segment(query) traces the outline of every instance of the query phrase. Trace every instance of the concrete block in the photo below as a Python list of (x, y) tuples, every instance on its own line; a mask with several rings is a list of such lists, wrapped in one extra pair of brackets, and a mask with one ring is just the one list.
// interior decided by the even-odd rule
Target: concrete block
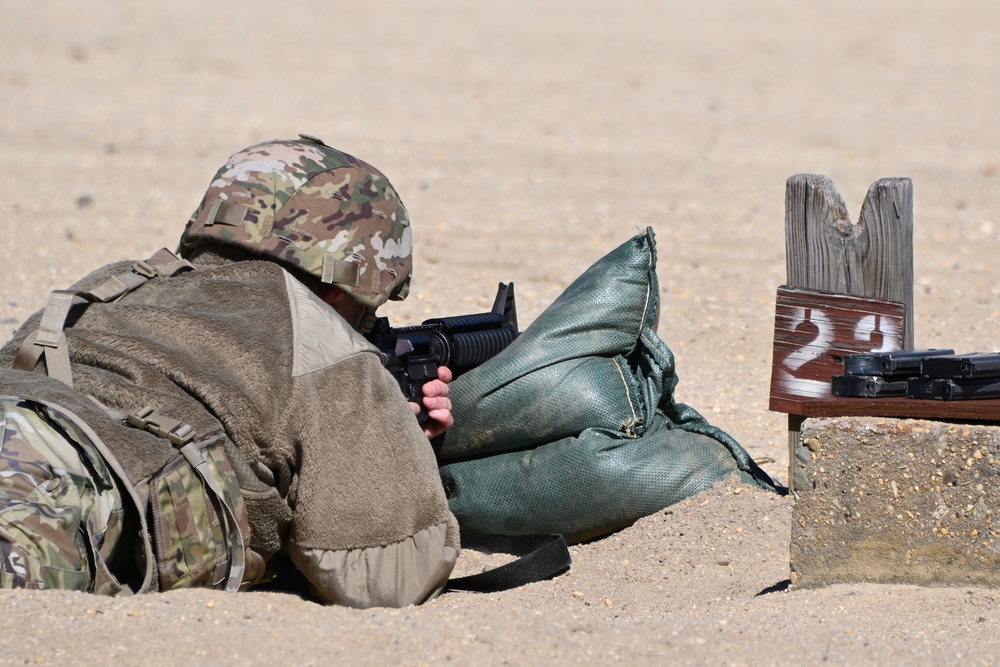
[(790, 552), (792, 584), (796, 587), (813, 587), (837, 583), (873, 582), (927, 585), (1000, 587), (1000, 425), (977, 425), (907, 419), (859, 417), (822, 418), (804, 421), (791, 465), (795, 491)]

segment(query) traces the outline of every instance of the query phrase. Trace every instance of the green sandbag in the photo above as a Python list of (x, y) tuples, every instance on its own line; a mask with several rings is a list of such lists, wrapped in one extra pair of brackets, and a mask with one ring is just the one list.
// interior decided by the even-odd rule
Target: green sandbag
[(690, 407), (673, 401), (676, 379), (673, 354), (655, 332), (658, 316), (655, 239), (649, 228), (592, 265), (506, 351), (453, 382), (450, 389), (456, 424), (437, 442), (440, 470), (451, 508), (464, 530), (510, 535), (560, 533), (574, 543), (614, 531), (735, 474), (768, 490), (780, 490), (737, 442)]
[(660, 315), (654, 234), (649, 228), (599, 260), (570, 285), (504, 352), (453, 381), (450, 392), (456, 425), (434, 443), (439, 460), (518, 449), (580, 433), (585, 428), (605, 428), (638, 435), (646, 428), (660, 398), (659, 379), (646, 378), (649, 352), (640, 340), (643, 330), (655, 329)]
[(630, 435), (639, 435), (645, 431), (662, 392), (662, 368), (652, 360), (657, 356), (644, 340), (630, 356), (596, 357), (573, 359), (546, 367), (498, 389), (468, 409), (455, 408), (457, 434), (449, 431), (442, 441), (448, 446), (439, 456), (439, 460), (451, 460), (468, 453), (496, 453), (533, 446), (579, 433), (584, 428), (598, 427), (621, 431)]
[[(647, 431), (640, 438), (602, 429), (588, 429), (579, 435), (523, 451), (502, 453), (478, 459), (446, 463), (440, 469), (449, 505), (463, 530), (506, 535), (562, 534), (570, 544), (595, 538), (622, 528), (641, 518), (705, 489), (735, 473), (766, 488), (773, 489), (763, 472), (740, 471), (739, 458), (724, 442), (705, 434), (677, 427), (663, 413), (656, 413)], [(757, 469), (748, 457), (744, 462)]]

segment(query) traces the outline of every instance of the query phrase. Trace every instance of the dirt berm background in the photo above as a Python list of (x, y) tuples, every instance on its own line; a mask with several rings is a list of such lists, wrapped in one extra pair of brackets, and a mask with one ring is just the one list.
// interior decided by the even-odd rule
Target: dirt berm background
[[(486, 309), (499, 281), (515, 281), (521, 325), (526, 327), (586, 266), (649, 224), (658, 234), (662, 308), (660, 333), (678, 357), (679, 398), (734, 435), (776, 477), (786, 482), (785, 418), (767, 410), (775, 288), (784, 281), (784, 185), (792, 173), (823, 173), (835, 180), (855, 220), (868, 185), (881, 177), (910, 176), (915, 194), (916, 344), (971, 352), (996, 350), (1000, 308), (1000, 122), (1000, 4), (989, 0), (807, 3), (779, 0), (692, 3), (560, 1), (325, 3), (0, 0), (0, 330), (5, 338), (56, 289), (106, 262), (172, 247), (218, 165), (245, 145), (307, 131), (387, 172), (412, 213), (416, 247), (414, 296), (386, 312), (398, 323)], [(0, 594), (0, 664), (654, 664), (995, 664), (1000, 653), (1000, 591), (860, 585), (786, 592), (791, 500), (725, 485), (668, 508), (607, 539), (574, 548), (574, 569), (562, 578), (497, 595), (450, 594), (420, 608), (360, 611), (322, 607), (287, 594), (191, 591), (117, 600), (57, 592)]]

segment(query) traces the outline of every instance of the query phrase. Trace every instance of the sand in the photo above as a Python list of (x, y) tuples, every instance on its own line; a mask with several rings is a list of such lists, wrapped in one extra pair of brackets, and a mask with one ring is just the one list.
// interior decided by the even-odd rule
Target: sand
[[(788, 1), (687, 3), (389, 1), (365, 4), (94, 0), (0, 0), (0, 332), (5, 338), (57, 288), (112, 260), (143, 257), (175, 242), (215, 170), (230, 154), (251, 143), (309, 132), (380, 167), (397, 186), (414, 220), (416, 253), (413, 297), (385, 311), (397, 323), (485, 310), (499, 281), (514, 281), (523, 328), (588, 265), (649, 224), (658, 234), (662, 311), (660, 333), (678, 357), (679, 398), (735, 437), (778, 480), (787, 481), (786, 418), (767, 409), (775, 289), (784, 281), (784, 183), (795, 172), (830, 175), (855, 218), (869, 184), (882, 177), (910, 176), (915, 194), (916, 345), (972, 351), (997, 349), (1000, 296), (1000, 123), (1000, 5), (986, 1), (815, 4)], [(0, 664), (536, 664), (625, 662), (643, 664), (993, 664), (1000, 653), (998, 591), (844, 584), (816, 590), (786, 590), (792, 500), (727, 483), (659, 512), (606, 539), (573, 548), (574, 568), (564, 577), (496, 595), (449, 594), (417, 609), (360, 611), (319, 606), (290, 594), (188, 591), (117, 600), (70, 593), (0, 592)], [(480, 566), (470, 553), (462, 567)]]

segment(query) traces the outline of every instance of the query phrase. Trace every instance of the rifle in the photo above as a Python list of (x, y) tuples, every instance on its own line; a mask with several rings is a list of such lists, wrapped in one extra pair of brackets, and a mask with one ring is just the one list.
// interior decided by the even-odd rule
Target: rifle
[(500, 283), (492, 310), (486, 313), (427, 319), (421, 325), (392, 328), (385, 317), (377, 318), (373, 329), (367, 337), (383, 354), (386, 369), (393, 375), (406, 399), (421, 406), (417, 421), (423, 426), (429, 417), (422, 403), (424, 384), (437, 378), (437, 371), (440, 366), (447, 366), (456, 378), (462, 373), (481, 364), (500, 353), (519, 335), (516, 316), (513, 283)]

